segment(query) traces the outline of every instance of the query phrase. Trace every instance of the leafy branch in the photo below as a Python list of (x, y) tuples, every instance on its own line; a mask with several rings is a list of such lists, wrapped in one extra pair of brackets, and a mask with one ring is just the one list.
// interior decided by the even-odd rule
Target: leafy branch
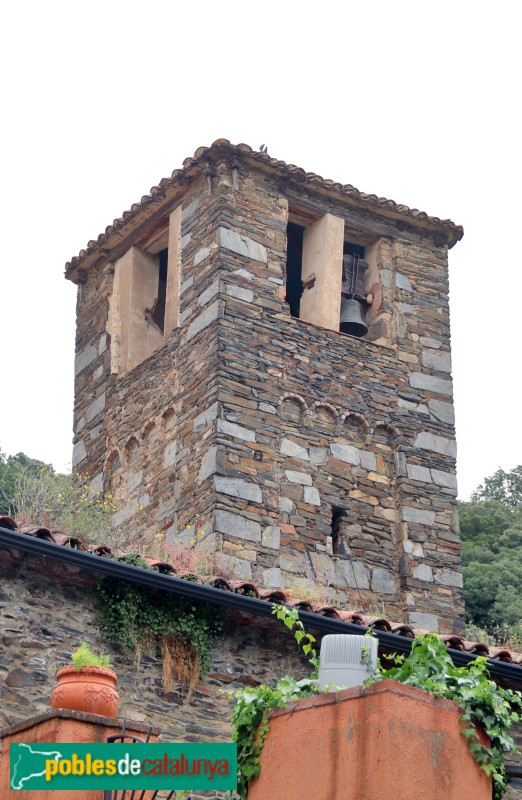
[(269, 731), (269, 722), (272, 710), (285, 707), (292, 701), (316, 694), (318, 690), (316, 682), (319, 663), (317, 653), (314, 646), (315, 638), (306, 632), (296, 610), (279, 605), (274, 605), (272, 611), (294, 635), (297, 644), (313, 668), (309, 678), (298, 681), (289, 676), (282, 677), (273, 688), (265, 684), (254, 688), (241, 689), (233, 694), (236, 701), (232, 716), (233, 738), (238, 747), (238, 792), (242, 800), (246, 800), (249, 783), (260, 774), (260, 754)]
[[(461, 709), (462, 734), (466, 737), (470, 751), (479, 765), (492, 780), (494, 800), (502, 800), (506, 787), (505, 753), (516, 748), (508, 729), (522, 717), (516, 709), (522, 708), (522, 694), (498, 686), (489, 676), (486, 659), (481, 657), (462, 667), (455, 666), (441, 639), (433, 633), (413, 640), (410, 656), (394, 655), (386, 657), (390, 667), (384, 667), (378, 661), (378, 669), (365, 685), (387, 678), (420, 688), (430, 693), (457, 702)], [(310, 678), (299, 681), (287, 676), (279, 680), (274, 687), (265, 685), (240, 690), (234, 694), (236, 701), (232, 719), (233, 739), (238, 745), (238, 791), (242, 800), (246, 800), (249, 783), (259, 775), (261, 750), (268, 734), (271, 715), (274, 709), (286, 707), (290, 702), (318, 693), (317, 680), (319, 666), (314, 637), (306, 632), (296, 610), (274, 604), (272, 613), (293, 633), (297, 644), (310, 663), (312, 670)], [(481, 726), (489, 738), (489, 745), (481, 741), (477, 726)], [(369, 662), (369, 647), (364, 647), (362, 655), (363, 664)]]

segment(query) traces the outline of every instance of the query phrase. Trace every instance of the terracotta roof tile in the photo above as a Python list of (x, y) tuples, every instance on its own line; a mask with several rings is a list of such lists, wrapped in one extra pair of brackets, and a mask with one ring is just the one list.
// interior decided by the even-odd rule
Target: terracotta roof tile
[[(334, 190), (354, 205), (382, 209), (388, 213), (409, 218), (412, 222), (438, 228), (443, 234), (450, 247), (463, 237), (463, 228), (450, 220), (437, 217), (377, 195), (363, 193), (350, 184), (343, 185), (329, 179), (325, 179), (313, 172), (307, 172), (296, 166), (271, 157), (267, 153), (254, 150), (246, 144), (233, 145), (226, 139), (218, 139), (209, 147), (199, 147), (192, 156), (184, 160), (181, 169), (174, 170), (169, 178), (163, 178), (157, 186), (152, 187), (149, 194), (142, 197), (140, 203), (135, 203), (100, 234), (97, 239), (91, 239), (83, 250), (66, 264), (65, 273), (68, 278), (79, 280), (78, 271), (88, 267), (99, 258), (106, 255), (125, 235), (132, 232), (131, 223), (150, 206), (157, 204), (158, 210), (168, 194), (175, 195), (177, 189), (182, 190), (188, 180), (208, 168), (209, 162), (218, 157), (241, 157), (249, 162), (294, 181), (298, 180), (325, 190)], [(130, 226), (127, 232), (122, 230), (126, 226)], [(118, 237), (111, 241), (116, 233)]]
[(10, 516), (2, 515), (0, 518), (0, 526), (8, 530), (15, 531), (18, 529), (18, 525), (14, 519)]
[(19, 526), (19, 532), (22, 533), (52, 542), (54, 542), (54, 538), (50, 530), (45, 527), (41, 527), (30, 524), (25, 524), (25, 523)]
[[(336, 607), (294, 598), (290, 599), (284, 591), (279, 589), (261, 589), (252, 582), (228, 580), (218, 575), (205, 576), (199, 579), (191, 572), (178, 573), (174, 565), (156, 559), (144, 558), (150, 568), (166, 574), (199, 582), (221, 590), (238, 593), (258, 598), (270, 603), (283, 604), (293, 608), (333, 618), (356, 625), (380, 631), (389, 632), (411, 639), (418, 635), (427, 634), (429, 631), (414, 628), (406, 623), (394, 623), (383, 617), (370, 616), (358, 611), (345, 611)], [(505, 648), (491, 647), (485, 643), (468, 641), (457, 635), (440, 635), (446, 647), (495, 660), (522, 666), (522, 654)], [(58, 531), (51, 531), (47, 528), (23, 524), (19, 526), (13, 518), (6, 516), (0, 516), (0, 527), (44, 539), (66, 547), (76, 546), (70, 542), (80, 542), (80, 540)], [(92, 554), (107, 558), (114, 558), (110, 548), (104, 545), (91, 545), (86, 549)]]
[(172, 574), (177, 575), (177, 569), (172, 565), (167, 562), (146, 557), (145, 556), (144, 560), (148, 565), (150, 569), (158, 572), (162, 574)]

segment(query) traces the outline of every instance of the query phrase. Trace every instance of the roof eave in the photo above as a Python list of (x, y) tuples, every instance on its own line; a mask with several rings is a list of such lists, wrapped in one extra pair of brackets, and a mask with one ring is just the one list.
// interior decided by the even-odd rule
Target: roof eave
[(86, 248), (65, 265), (65, 277), (76, 283), (84, 282), (87, 272), (94, 266), (117, 258), (123, 243), (137, 236), (142, 226), (147, 226), (156, 218), (164, 214), (182, 198), (190, 182), (200, 175), (207, 166), (225, 159), (244, 161), (254, 169), (277, 175), (286, 181), (329, 195), (353, 208), (368, 209), (381, 216), (410, 225), (433, 237), (437, 243), (451, 248), (462, 238), (464, 230), (450, 220), (442, 220), (388, 199), (361, 192), (351, 185), (343, 185), (270, 157), (267, 153), (255, 151), (246, 144), (232, 145), (227, 139), (219, 139), (209, 147), (200, 147), (192, 157), (185, 159), (181, 169), (175, 170), (169, 178), (165, 178), (146, 195), (119, 218), (115, 219), (96, 240), (89, 241)]

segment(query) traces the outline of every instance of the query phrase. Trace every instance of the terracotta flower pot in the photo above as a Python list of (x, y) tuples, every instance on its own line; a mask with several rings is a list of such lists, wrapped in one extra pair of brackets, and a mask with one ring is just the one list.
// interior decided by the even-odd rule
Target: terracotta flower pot
[(53, 709), (59, 708), (80, 711), (114, 718), (119, 708), (119, 696), (115, 688), (117, 681), (117, 676), (112, 670), (93, 666), (85, 666), (77, 669), (73, 666), (66, 666), (58, 671), (56, 677), (58, 685), (51, 694), (50, 703)]

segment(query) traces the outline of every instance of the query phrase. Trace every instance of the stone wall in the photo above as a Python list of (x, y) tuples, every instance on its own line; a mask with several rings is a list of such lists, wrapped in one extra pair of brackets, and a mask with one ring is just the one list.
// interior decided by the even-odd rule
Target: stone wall
[[(0, 729), (48, 711), (50, 694), (55, 685), (54, 676), (58, 668), (69, 661), (70, 655), (81, 641), (87, 641), (93, 649), (109, 653), (119, 678), (118, 689), (121, 699), (120, 716), (158, 726), (162, 732), (159, 740), (197, 742), (230, 741), (230, 724), (232, 703), (227, 696), (228, 691), (262, 682), (273, 682), (286, 673), (298, 678), (308, 675), (307, 664), (298, 656), (292, 634), (274, 627), (260, 627), (271, 623), (258, 618), (228, 619), (224, 632), (214, 641), (212, 667), (198, 688), (189, 704), (183, 702), (184, 687), (177, 684), (169, 694), (162, 689), (161, 666), (157, 658), (144, 654), (138, 667), (124, 660), (116, 649), (101, 638), (96, 617), (99, 607), (92, 576), (75, 568), (31, 556), (1, 551), (0, 567)], [(522, 797), (522, 791), (517, 782), (508, 791), (507, 797), (514, 800)], [(520, 723), (514, 733), (518, 743), (522, 742), (522, 729)], [(520, 763), (520, 757), (509, 754), (508, 763)]]
[(198, 686), (190, 703), (184, 703), (185, 687), (175, 683), (172, 692), (166, 693), (162, 688), (160, 660), (144, 653), (138, 667), (123, 659), (120, 652), (101, 638), (97, 618), (99, 607), (92, 576), (73, 568), (25, 555), (6, 564), (4, 551), (0, 568), (0, 729), (49, 710), (49, 696), (56, 684), (54, 677), (58, 668), (69, 662), (71, 653), (84, 640), (96, 651), (108, 652), (119, 680), (117, 688), (121, 698), (119, 716), (158, 725), (166, 741), (209, 742), (230, 740), (231, 702), (226, 692), (248, 685), (275, 680), (287, 673), (301, 678), (307, 674), (306, 662), (300, 660), (292, 635), (274, 627), (258, 627), (259, 620), (227, 620), (224, 632), (214, 640), (212, 667), (202, 683)]
[[(367, 208), (347, 209), (339, 196), (303, 189), (244, 166), (236, 173), (225, 158), (214, 165), (213, 176), (192, 183), (182, 204), (179, 326), (153, 355), (125, 376), (108, 374), (107, 306), (111, 291), (111, 266), (100, 267), (87, 276), (78, 322), (75, 466), (93, 476), (95, 486), (111, 488), (122, 505), (115, 522), (132, 526), (138, 539), (164, 534), (166, 542), (218, 551), (236, 577), (252, 578), (265, 587), (288, 586), (306, 598), (327, 590), (334, 602), (388, 614), (396, 620), (443, 632), (459, 632), (463, 624), (455, 468), (456, 452), (452, 400), (446, 246), (417, 230), (413, 224), (399, 224)], [(347, 234), (366, 243), (374, 271), (371, 339), (359, 339), (291, 318), (285, 299), (286, 224), (297, 208), (316, 218), (328, 213), (343, 219)]]

